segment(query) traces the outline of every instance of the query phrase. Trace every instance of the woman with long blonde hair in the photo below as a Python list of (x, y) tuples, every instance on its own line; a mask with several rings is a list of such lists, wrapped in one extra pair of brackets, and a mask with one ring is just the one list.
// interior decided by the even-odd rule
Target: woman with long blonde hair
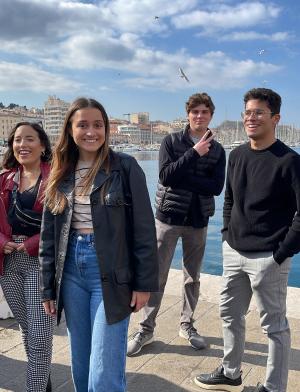
[(61, 135), (56, 147), (47, 189), (41, 234), (40, 255), (41, 290), (45, 310), (48, 314), (56, 316), (59, 323), (62, 309), (64, 308), (71, 349), (72, 375), (76, 392), (126, 392), (125, 369), (127, 333), (130, 313), (141, 309), (148, 300), (151, 291), (157, 290), (158, 271), (154, 220), (147, 189), (144, 174), (134, 158), (128, 155), (115, 153), (109, 147), (109, 122), (108, 117), (102, 105), (94, 99), (80, 98), (73, 102), (66, 116)]

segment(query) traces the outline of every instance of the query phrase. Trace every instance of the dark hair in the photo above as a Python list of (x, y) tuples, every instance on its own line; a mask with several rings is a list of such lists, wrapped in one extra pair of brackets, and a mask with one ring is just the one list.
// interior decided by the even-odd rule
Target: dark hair
[(281, 113), (280, 112), (281, 102), (281, 98), (279, 94), (270, 89), (264, 88), (254, 88), (250, 90), (244, 95), (244, 102), (246, 107), (246, 103), (250, 100), (259, 100), (265, 102), (271, 111), (272, 115)]
[(14, 168), (19, 166), (19, 162), (17, 160), (14, 155), (13, 148), (13, 144), (16, 130), (21, 126), (29, 126), (37, 132), (41, 143), (41, 145), (45, 147), (45, 151), (41, 157), (41, 161), (48, 162), (52, 159), (52, 155), (50, 142), (48, 136), (45, 131), (39, 123), (30, 122), (26, 121), (22, 121), (17, 123), (13, 128), (10, 133), (8, 137), (8, 146), (6, 151), (4, 154), (2, 164), (3, 168), (8, 169)]
[(207, 107), (208, 107), (211, 113), (211, 115), (213, 115), (215, 110), (215, 107), (210, 96), (206, 93), (204, 92), (202, 93), (198, 93), (191, 95), (185, 105), (186, 111), (188, 114), (191, 110), (192, 109), (201, 104), (203, 104)]

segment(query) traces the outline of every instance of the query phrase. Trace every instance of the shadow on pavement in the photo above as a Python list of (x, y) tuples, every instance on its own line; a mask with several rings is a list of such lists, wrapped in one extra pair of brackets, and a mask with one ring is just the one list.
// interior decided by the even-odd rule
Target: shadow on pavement
[[(0, 355), (0, 391), (20, 392), (24, 392), (25, 388), (26, 372), (26, 363), (25, 361), (9, 358), (3, 355)], [(65, 384), (71, 377), (70, 367), (66, 365), (56, 364), (52, 364), (51, 371), (51, 375), (53, 387), (53, 392), (61, 385)]]
[[(159, 340), (156, 340), (152, 343), (144, 347), (142, 351), (135, 356), (137, 357), (141, 355), (148, 354), (157, 355), (163, 353), (174, 353), (180, 355), (192, 357), (198, 356), (205, 357), (220, 358), (220, 361), (223, 356), (223, 341), (221, 338), (213, 337), (208, 337), (204, 337), (209, 345), (208, 349), (200, 350), (196, 350), (187, 345), (169, 344)], [(265, 367), (267, 361), (268, 345), (263, 343), (259, 343), (248, 341), (245, 342), (245, 352), (243, 360), (244, 363)], [(291, 370), (300, 371), (300, 350), (291, 348), (289, 368)], [(252, 351), (250, 353), (246, 351)]]
[(127, 375), (127, 392), (157, 392), (161, 391), (170, 392), (188, 392), (188, 390), (181, 387), (169, 381), (153, 374), (133, 373), (128, 372)]

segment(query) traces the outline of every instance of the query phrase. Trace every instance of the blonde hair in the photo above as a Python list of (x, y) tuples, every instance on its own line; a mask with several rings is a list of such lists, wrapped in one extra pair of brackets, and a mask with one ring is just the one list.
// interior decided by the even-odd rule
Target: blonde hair
[(107, 114), (103, 106), (95, 100), (90, 98), (80, 97), (73, 102), (66, 114), (60, 137), (54, 149), (50, 174), (47, 183), (45, 202), (46, 205), (54, 215), (62, 212), (66, 208), (68, 201), (64, 194), (58, 190), (59, 184), (69, 175), (71, 175), (75, 168), (79, 155), (78, 149), (70, 133), (72, 125), (72, 117), (76, 111), (86, 108), (96, 108), (101, 112), (105, 127), (105, 142), (101, 147), (93, 165), (89, 170), (83, 183), (84, 187), (83, 191), (90, 189), (97, 172), (102, 166), (107, 173), (109, 170), (109, 136), (110, 132), (109, 121)]

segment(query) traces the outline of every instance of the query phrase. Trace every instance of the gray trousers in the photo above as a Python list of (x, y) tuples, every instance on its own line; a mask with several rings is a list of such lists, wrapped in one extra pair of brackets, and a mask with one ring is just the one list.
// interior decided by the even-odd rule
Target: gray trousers
[(183, 277), (183, 287), (182, 294), (183, 300), (180, 321), (181, 324), (186, 323), (192, 326), (193, 320), (193, 315), (198, 301), (200, 286), (200, 272), (205, 248), (207, 232), (207, 227), (203, 228), (194, 228), (190, 226), (178, 226), (166, 224), (156, 219), (156, 228), (158, 248), (159, 274), (159, 291), (151, 293), (148, 303), (142, 310), (142, 320), (140, 324), (140, 331), (148, 333), (153, 332), (156, 324), (155, 320), (160, 307), (172, 260), (178, 239), (182, 237), (183, 257), (182, 261)]
[(221, 294), (220, 311), (223, 325), (224, 351), (223, 365), (225, 376), (236, 379), (239, 375), (244, 351), (245, 339), (245, 318), (253, 293), (255, 297), (260, 316), (260, 323), (264, 333), (268, 335), (268, 354), (265, 385), (269, 392), (285, 392), (287, 387), (289, 354), (290, 350), (290, 331), (288, 321), (286, 317), (286, 305), (287, 283), (291, 262), (289, 257), (280, 266), (275, 262), (271, 252), (239, 252), (231, 248), (225, 240), (223, 244), (223, 285)]

